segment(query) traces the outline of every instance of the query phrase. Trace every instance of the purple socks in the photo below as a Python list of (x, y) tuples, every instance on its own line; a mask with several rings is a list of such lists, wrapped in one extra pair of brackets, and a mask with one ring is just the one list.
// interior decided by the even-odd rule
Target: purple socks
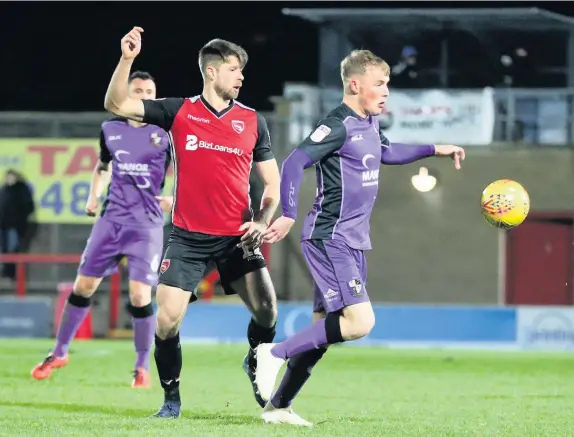
[(64, 308), (61, 321), (57, 335), (57, 342), (55, 347), (52, 352), (54, 356), (61, 358), (67, 355), (70, 344), (80, 326), (89, 312), (90, 300), (88, 299), (72, 293), (69, 297)]
[(292, 401), (299, 392), (310, 376), (313, 368), (326, 352), (326, 348), (320, 348), (311, 350), (295, 356), (289, 360), (284, 376), (277, 390), (271, 398), (271, 402), (275, 408), (286, 408), (290, 406)]
[(128, 305), (128, 310), (132, 316), (132, 324), (134, 331), (134, 344), (137, 357), (135, 365), (135, 369), (142, 368), (149, 370), (149, 361), (154, 340), (156, 324), (156, 319), (153, 310), (152, 304), (151, 303), (142, 307), (136, 307), (132, 305)]
[(134, 332), (134, 343), (137, 356), (135, 368), (143, 368), (149, 371), (149, 362), (154, 336), (156, 325), (155, 315), (153, 315), (143, 318), (133, 318), (132, 320)]
[(309, 351), (313, 349), (317, 349), (322, 346), (328, 344), (326, 326), (326, 319), (322, 319), (317, 321), (306, 328), (274, 346), (271, 350), (272, 355), (278, 358), (288, 359), (302, 353)]
[(344, 342), (341, 330), (339, 313), (329, 313), (325, 319), (318, 320), (306, 328), (274, 346), (271, 350), (272, 355), (288, 361), (286, 371), (278, 389), (271, 398), (271, 403), (277, 408), (287, 408), (309, 378), (313, 368), (326, 352), (326, 345)]
[[(90, 306), (90, 299), (71, 293), (64, 308), (59, 329), (57, 335), (57, 342), (52, 352), (54, 356), (61, 358), (67, 355), (70, 344), (80, 326), (89, 312)], [(135, 307), (128, 304), (128, 310), (132, 316), (132, 321), (134, 332), (134, 343), (137, 356), (135, 368), (140, 368), (149, 369), (149, 363), (156, 325), (156, 320), (151, 303), (142, 307)]]

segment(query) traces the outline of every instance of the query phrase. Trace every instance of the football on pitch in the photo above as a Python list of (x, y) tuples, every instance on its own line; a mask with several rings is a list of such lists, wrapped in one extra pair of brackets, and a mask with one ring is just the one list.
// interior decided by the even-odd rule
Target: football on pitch
[(506, 229), (511, 229), (521, 224), (526, 218), (529, 212), (530, 206), (530, 202), (528, 193), (518, 182), (510, 180), (498, 180), (488, 185), (482, 193), (481, 204), (481, 211), (487, 223), (497, 228)]

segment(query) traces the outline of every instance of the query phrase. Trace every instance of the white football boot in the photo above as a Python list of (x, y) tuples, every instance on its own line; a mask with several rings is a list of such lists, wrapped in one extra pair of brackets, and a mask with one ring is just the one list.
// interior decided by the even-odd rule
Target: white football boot
[(275, 385), (278, 374), (285, 361), (283, 358), (277, 358), (272, 355), (271, 350), (275, 344), (271, 343), (262, 343), (255, 349), (257, 365), (255, 372), (255, 383), (258, 387), (259, 395), (267, 404), (270, 399), (274, 390)]
[(298, 415), (293, 411), (292, 407), (284, 408), (275, 408), (269, 401), (262, 412), (261, 417), (265, 423), (272, 424), (286, 424), (299, 426), (312, 427), (312, 423), (305, 420)]

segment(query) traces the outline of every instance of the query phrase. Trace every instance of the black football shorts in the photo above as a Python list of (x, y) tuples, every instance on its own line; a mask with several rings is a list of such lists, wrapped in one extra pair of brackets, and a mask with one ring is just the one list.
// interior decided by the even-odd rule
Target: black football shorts
[(179, 288), (192, 293), (190, 302), (197, 300), (195, 293), (197, 287), (208, 267), (214, 264), (218, 270), (224, 292), (228, 295), (236, 293), (229, 285), (249, 273), (267, 266), (265, 259), (259, 250), (249, 251), (237, 246), (240, 241), (241, 236), (217, 236), (187, 231), (174, 225), (167, 243), (159, 270), (159, 283)]

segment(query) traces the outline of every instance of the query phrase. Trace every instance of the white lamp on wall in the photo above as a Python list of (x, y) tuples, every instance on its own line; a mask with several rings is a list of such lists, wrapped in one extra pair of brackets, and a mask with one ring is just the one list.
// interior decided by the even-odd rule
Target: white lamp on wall
[(437, 184), (438, 180), (434, 175), (430, 174), (428, 168), (424, 167), (420, 167), (418, 174), (412, 176), (411, 181), (413, 186), (417, 191), (422, 192), (428, 192), (434, 189)]

